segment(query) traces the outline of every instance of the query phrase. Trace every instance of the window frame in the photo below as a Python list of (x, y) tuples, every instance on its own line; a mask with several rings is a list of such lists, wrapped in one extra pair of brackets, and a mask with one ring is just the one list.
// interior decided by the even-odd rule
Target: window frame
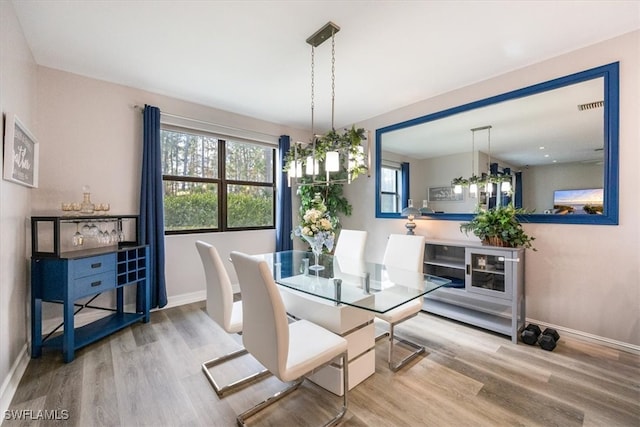
[[(163, 222), (164, 235), (176, 235), (206, 233), (227, 232), (275, 229), (276, 217), (276, 170), (277, 152), (278, 148), (270, 144), (243, 138), (226, 136), (213, 132), (165, 123), (161, 123), (160, 132), (167, 131), (179, 132), (216, 138), (218, 155), (217, 161), (218, 167), (218, 178), (212, 178), (162, 174), (162, 181), (176, 181), (213, 184), (217, 186), (218, 211), (217, 220), (218, 227), (212, 228), (196, 228), (185, 230), (167, 230)], [(272, 188), (272, 202), (273, 224), (268, 226), (230, 227), (228, 223), (227, 201), (228, 189), (229, 185), (238, 185)], [(264, 182), (230, 179), (226, 179), (226, 150), (228, 142), (256, 145), (270, 148), (272, 152), (271, 171), (271, 182)], [(164, 184), (163, 186), (163, 202), (164, 200)]]
[(386, 191), (382, 190), (382, 184), (380, 187), (380, 191), (378, 195), (380, 199), (380, 203), (382, 207), (382, 197), (384, 196), (395, 195), (395, 202), (396, 210), (390, 213), (397, 213), (401, 211), (400, 207), (402, 198), (402, 188), (401, 184), (402, 176), (402, 171), (400, 167), (395, 165), (387, 164), (381, 164), (381, 175), (383, 169), (393, 170), (395, 174), (395, 191)]

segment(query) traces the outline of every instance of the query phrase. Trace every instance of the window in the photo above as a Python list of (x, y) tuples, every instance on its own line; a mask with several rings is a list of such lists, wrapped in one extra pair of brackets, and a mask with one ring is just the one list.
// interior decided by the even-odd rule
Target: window
[(240, 140), (226, 139), (213, 134), (163, 125), (161, 131), (162, 165), (164, 201), (165, 230), (166, 234), (274, 228), (275, 218), (275, 147)]
[(380, 193), (381, 201), (381, 212), (400, 212), (399, 206), (400, 202), (400, 193), (401, 171), (400, 167), (395, 167), (382, 165), (381, 170), (381, 184)]

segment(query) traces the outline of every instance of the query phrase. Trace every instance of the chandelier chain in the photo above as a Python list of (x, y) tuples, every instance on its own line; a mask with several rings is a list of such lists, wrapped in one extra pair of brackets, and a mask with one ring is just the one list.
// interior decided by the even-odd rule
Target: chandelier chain
[[(354, 125), (351, 130), (345, 129), (343, 134), (335, 131), (335, 83), (336, 77), (335, 60), (335, 34), (341, 29), (332, 22), (329, 22), (305, 41), (311, 45), (311, 123), (312, 139), (310, 145), (299, 142), (286, 154), (285, 165), (288, 171), (290, 186), (293, 178), (296, 185), (324, 185), (348, 183), (366, 170), (364, 148), (360, 144), (362, 140), (366, 140), (364, 129), (356, 129)], [(331, 37), (331, 130), (321, 135), (316, 133), (315, 124), (315, 47), (319, 46)], [(326, 178), (320, 174), (320, 166), (323, 165)], [(339, 175), (330, 177), (330, 173), (343, 172)]]
[(315, 74), (314, 76), (315, 62), (314, 60), (315, 56), (315, 50), (312, 44), (311, 53), (311, 123), (312, 139), (315, 140), (314, 119), (314, 104), (315, 82)]
[(488, 130), (488, 168), (490, 172), (491, 166), (491, 128), (489, 125)]
[(331, 90), (332, 107), (331, 120), (331, 126), (332, 130), (335, 130), (334, 122), (335, 102), (335, 31), (332, 31), (332, 56), (331, 67), (332, 65), (331, 72), (332, 83)]
[(472, 130), (472, 148), (471, 152), (472, 158), (472, 162), (471, 176), (474, 176), (475, 174), (475, 130)]

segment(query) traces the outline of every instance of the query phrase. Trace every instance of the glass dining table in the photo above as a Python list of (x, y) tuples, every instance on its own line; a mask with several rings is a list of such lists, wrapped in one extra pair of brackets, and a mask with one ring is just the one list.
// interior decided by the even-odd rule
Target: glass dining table
[(401, 269), (376, 263), (324, 254), (319, 257), (320, 270), (315, 270), (309, 267), (315, 262), (312, 252), (293, 250), (256, 255), (265, 260), (269, 266), (278, 285), (339, 304), (343, 304), (376, 313), (384, 313), (410, 301), (423, 296), (443, 286), (450, 284), (451, 280), (440, 277)]

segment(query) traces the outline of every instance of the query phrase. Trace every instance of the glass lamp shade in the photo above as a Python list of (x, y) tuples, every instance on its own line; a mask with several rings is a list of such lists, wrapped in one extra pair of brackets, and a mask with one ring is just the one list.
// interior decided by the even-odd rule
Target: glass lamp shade
[(288, 185), (291, 186), (292, 181), (303, 176), (302, 167), (302, 162), (300, 161), (293, 161), (290, 165), (287, 173), (288, 177)]
[(462, 186), (458, 184), (457, 183), (454, 187), (454, 193), (457, 194), (461, 194), (462, 192)]
[(309, 175), (317, 175), (319, 172), (319, 162), (316, 160), (311, 156), (308, 156), (306, 162), (306, 174)]
[(336, 151), (330, 151), (326, 153), (326, 160), (325, 167), (327, 172), (335, 172), (339, 171), (340, 166), (339, 163), (339, 153)]
[(297, 177), (296, 172), (296, 162), (292, 162), (290, 165), (288, 173), (288, 177), (291, 178), (295, 178)]
[(402, 211), (401, 215), (407, 217), (411, 220), (415, 218), (416, 216), (420, 216), (421, 214), (420, 210), (412, 206), (405, 208)]
[(469, 189), (470, 194), (474, 196), (476, 196), (478, 192), (478, 188), (477, 184), (473, 183), (474, 184), (470, 184)]
[(303, 176), (302, 166), (302, 162), (300, 161), (295, 161), (290, 164), (290, 166), (288, 172), (288, 177), (291, 178), (298, 178)]

